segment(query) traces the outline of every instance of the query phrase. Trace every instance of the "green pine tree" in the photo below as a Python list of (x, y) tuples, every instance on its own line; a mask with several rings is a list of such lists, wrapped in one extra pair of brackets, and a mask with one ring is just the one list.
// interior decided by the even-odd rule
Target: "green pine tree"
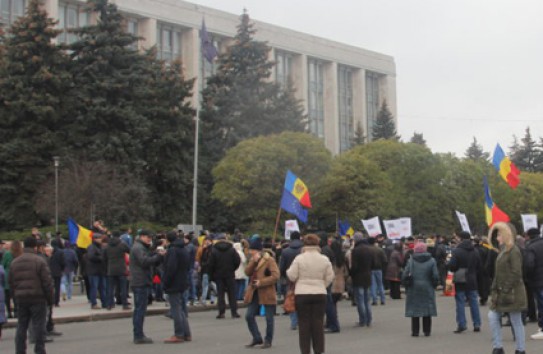
[(490, 159), (489, 158), (489, 153), (484, 151), (481, 145), (477, 143), (477, 139), (473, 136), (473, 141), (471, 144), (465, 152), (465, 158), (468, 159), (476, 161), (481, 159), (486, 160)]
[(361, 122), (357, 122), (357, 126), (352, 139), (351, 146), (362, 145), (366, 143), (366, 137), (363, 126)]
[(529, 126), (525, 129), (525, 134), (521, 141), (520, 145), (514, 136), (514, 143), (511, 148), (511, 152), (510, 157), (513, 163), (521, 170), (529, 172), (535, 172), (541, 170), (541, 165), (538, 163), (542, 154), (541, 149), (536, 142), (532, 137)]
[(0, 224), (2, 228), (17, 228), (34, 224), (38, 222), (33, 206), (33, 201), (38, 187), (53, 170), (53, 156), (57, 155), (62, 140), (58, 133), (64, 118), (67, 114), (69, 100), (64, 97), (70, 86), (70, 75), (66, 70), (68, 59), (63, 52), (53, 41), (60, 32), (55, 28), (56, 24), (41, 7), (39, 0), (31, 0), (28, 5), (26, 14), (18, 19), (9, 30), (9, 34), (3, 42), (3, 49), (0, 84), (0, 162), (0, 197), (4, 205), (0, 213)]
[(375, 124), (372, 131), (372, 140), (377, 140), (381, 139), (390, 140), (394, 140), (398, 141), (401, 137), (397, 133), (394, 118), (388, 107), (386, 100), (384, 100), (378, 113), (376, 119)]

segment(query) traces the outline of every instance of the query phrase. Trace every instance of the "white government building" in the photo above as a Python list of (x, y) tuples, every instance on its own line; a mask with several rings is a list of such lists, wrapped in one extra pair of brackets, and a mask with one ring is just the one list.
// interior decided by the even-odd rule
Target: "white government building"
[[(396, 93), (396, 75), (394, 57), (284, 28), (252, 19), (257, 31), (255, 38), (267, 42), (272, 49), (269, 58), (277, 62), (271, 78), (283, 85), (291, 79), (296, 89), (297, 98), (301, 99), (309, 119), (309, 128), (312, 133), (322, 139), (329, 150), (336, 154), (348, 149), (357, 126), (361, 124), (366, 135), (370, 137), (377, 112), (384, 99), (397, 120)], [(210, 64), (201, 55), (199, 33), (203, 17), (211, 38), (221, 53), (226, 50), (236, 32), (240, 14), (233, 14), (179, 0), (111, 0), (127, 18), (126, 30), (143, 38), (137, 45), (141, 49), (157, 46), (159, 57), (168, 61), (178, 58), (182, 60), (187, 78), (211, 75), (217, 66)], [(69, 29), (93, 23), (96, 19), (85, 11), (85, 2), (77, 0), (41, 0), (50, 17), (58, 19), (60, 28)], [(18, 16), (22, 15), (29, 0), (0, 0), (0, 22), (9, 26)], [(63, 33), (58, 40), (68, 43), (76, 40), (73, 34)], [(198, 95), (194, 95), (194, 106), (198, 104)], [(202, 80), (198, 79), (197, 84), (201, 90)]]

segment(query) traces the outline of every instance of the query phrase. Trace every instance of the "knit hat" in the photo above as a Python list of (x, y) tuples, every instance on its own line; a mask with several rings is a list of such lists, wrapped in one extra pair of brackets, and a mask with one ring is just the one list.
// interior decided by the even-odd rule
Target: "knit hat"
[(249, 242), (249, 249), (254, 250), (262, 250), (263, 248), (263, 246), (261, 238), (257, 237), (258, 238), (251, 238)]
[(423, 253), (427, 251), (427, 248), (426, 243), (422, 242), (417, 242), (414, 247), (414, 253)]

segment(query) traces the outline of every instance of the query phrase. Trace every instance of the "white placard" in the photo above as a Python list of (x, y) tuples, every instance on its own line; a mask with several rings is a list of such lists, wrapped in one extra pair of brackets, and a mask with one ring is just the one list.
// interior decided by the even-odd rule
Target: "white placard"
[(523, 224), (524, 232), (532, 228), (538, 228), (538, 224), (537, 215), (535, 214), (521, 214), (521, 216)]
[(382, 234), (382, 231), (380, 223), (379, 218), (377, 215), (376, 217), (369, 219), (365, 220), (361, 220), (362, 223), (365, 229), (370, 237), (374, 237), (380, 234)]
[(387, 236), (390, 239), (399, 239), (402, 237), (401, 232), (401, 226), (400, 219), (395, 219), (391, 220), (385, 220), (383, 221)]
[(407, 237), (412, 236), (412, 225), (411, 218), (409, 217), (405, 217), (398, 219), (400, 224), (400, 229), (401, 237)]
[(465, 231), (470, 233), (471, 235), (471, 232), (467, 218), (465, 214), (461, 213), (458, 211), (456, 211), (456, 214), (462, 229), (462, 231)]
[(299, 233), (299, 227), (298, 223), (296, 219), (292, 219), (294, 220), (286, 220), (285, 223), (285, 238), (286, 240), (290, 240), (290, 236), (293, 231), (298, 231)]

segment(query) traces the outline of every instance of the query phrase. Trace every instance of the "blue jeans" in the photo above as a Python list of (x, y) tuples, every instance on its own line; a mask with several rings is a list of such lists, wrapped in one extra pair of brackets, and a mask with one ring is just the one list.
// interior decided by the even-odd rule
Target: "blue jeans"
[(196, 300), (197, 300), (196, 289), (196, 283), (195, 285), (193, 274), (195, 271), (194, 269), (190, 269), (187, 273), (188, 279), (188, 289), (187, 287), (188, 293), (188, 300), (192, 302)]
[(340, 325), (338, 319), (337, 313), (337, 309), (334, 303), (332, 296), (331, 290), (331, 286), (327, 288), (326, 302), (325, 309), (326, 318), (325, 327), (334, 332), (340, 331)]
[(145, 337), (143, 329), (144, 320), (148, 303), (148, 296), (151, 291), (151, 287), (133, 287), (132, 289), (134, 297), (133, 322), (133, 333), (134, 339), (140, 339)]
[[(262, 337), (257, 324), (256, 319), (260, 312), (260, 307), (258, 297), (258, 293), (259, 292), (255, 291), (253, 297), (252, 302), (248, 305), (245, 318), (250, 332), (253, 338), (253, 341), (258, 342), (262, 341)], [(266, 332), (265, 341), (271, 343), (272, 343), (274, 331), (274, 316), (276, 308), (276, 305), (264, 305), (265, 309), (266, 325)]]
[(238, 301), (242, 301), (244, 298), (244, 293), (246, 288), (247, 280), (248, 279), (236, 279), (236, 297)]
[(359, 325), (364, 326), (370, 326), (372, 321), (372, 316), (371, 307), (369, 303), (369, 299), (370, 295), (369, 288), (359, 287), (354, 287), (354, 294), (356, 299), (358, 312), (359, 316)]
[(106, 281), (104, 276), (96, 275), (88, 275), (90, 285), (89, 294), (91, 306), (97, 305), (97, 292), (99, 292), (102, 306), (104, 308), (108, 306), (108, 302), (106, 296)]
[(465, 303), (466, 297), (468, 298), (470, 309), (472, 319), (474, 327), (481, 327), (481, 321), (478, 302), (478, 293), (476, 290), (470, 291), (459, 291), (457, 290), (455, 295), (456, 305), (456, 320), (458, 328), (466, 328), (467, 326), (465, 312)]
[[(516, 342), (516, 350), (521, 352), (525, 351), (525, 331), (524, 326), (522, 320), (522, 312), (510, 312), (509, 316), (514, 333)], [(492, 344), (494, 349), (499, 348), (503, 348), (502, 339), (501, 323), (502, 313), (490, 310), (488, 314), (489, 324), (490, 328), (492, 332)]]
[(73, 280), (74, 272), (70, 272), (68, 273), (64, 273), (62, 277), (62, 287), (63, 291), (62, 292), (66, 294), (68, 299), (72, 299), (73, 287)]
[(180, 293), (174, 293), (166, 295), (170, 304), (170, 313), (172, 317), (174, 324), (174, 332), (175, 336), (179, 338), (190, 337), (191, 335), (189, 324), (185, 313), (182, 308), (182, 305), (184, 301), (184, 296)]
[(216, 287), (214, 282), (210, 281), (210, 277), (209, 274), (204, 273), (202, 276), (202, 290), (201, 303), (206, 304), (208, 292), (211, 288), (210, 297), (210, 299), (213, 304), (215, 301)]
[(128, 306), (127, 295), (127, 281), (126, 276), (108, 276), (108, 283), (107, 292), (108, 306), (112, 308), (115, 303), (114, 294), (115, 294), (115, 290), (118, 286), (120, 293), (120, 300), (123, 306)]
[(289, 314), (290, 320), (290, 324), (292, 330), (298, 326), (298, 317), (297, 312), (293, 312)]
[(371, 291), (372, 301), (373, 303), (377, 303), (377, 296), (379, 295), (381, 303), (384, 304), (385, 302), (385, 293), (383, 283), (383, 279), (382, 270), (372, 270), (371, 272), (372, 278)]
[(543, 330), (543, 288), (533, 288), (533, 294), (537, 304), (538, 312), (538, 325), (541, 330)]

